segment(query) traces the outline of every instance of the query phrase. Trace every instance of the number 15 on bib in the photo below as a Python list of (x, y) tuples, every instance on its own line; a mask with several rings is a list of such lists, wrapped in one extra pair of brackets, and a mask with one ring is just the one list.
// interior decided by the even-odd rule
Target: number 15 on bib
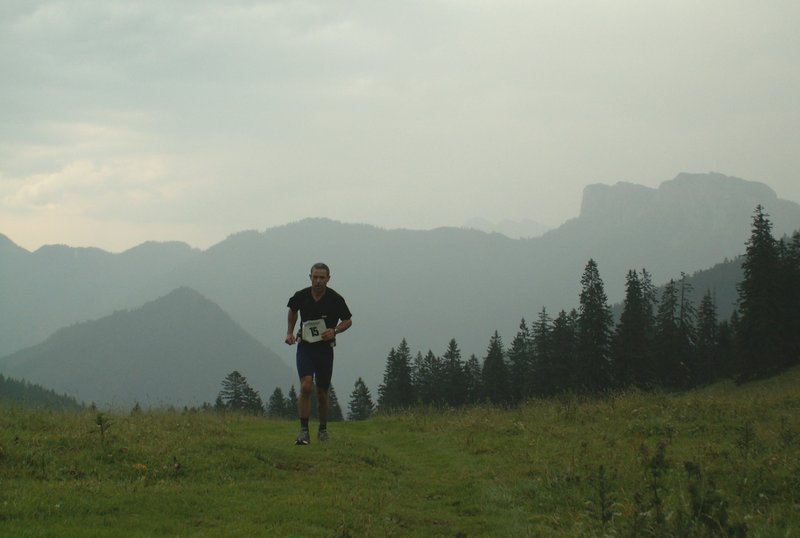
[(318, 342), (322, 340), (322, 334), (327, 328), (324, 320), (320, 319), (316, 320), (311, 320), (307, 321), (302, 324), (302, 340), (306, 342), (313, 343)]

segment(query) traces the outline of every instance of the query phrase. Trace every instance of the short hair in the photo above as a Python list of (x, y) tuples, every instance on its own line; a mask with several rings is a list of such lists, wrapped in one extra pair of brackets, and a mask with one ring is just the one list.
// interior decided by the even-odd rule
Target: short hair
[(310, 275), (316, 269), (318, 269), (325, 270), (328, 276), (330, 276), (330, 270), (328, 266), (324, 263), (320, 262), (318, 262), (311, 266)]

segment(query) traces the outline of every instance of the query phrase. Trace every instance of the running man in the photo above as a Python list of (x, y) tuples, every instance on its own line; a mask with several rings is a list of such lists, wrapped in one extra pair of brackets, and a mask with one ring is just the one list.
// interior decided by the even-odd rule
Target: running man
[[(310, 444), (309, 419), (311, 412), (311, 397), (314, 383), (317, 391), (319, 423), (318, 441), (327, 441), (329, 437), (327, 430), (327, 421), (329, 402), (329, 390), (331, 382), (336, 336), (352, 326), (351, 314), (343, 297), (327, 286), (330, 279), (330, 269), (325, 263), (317, 263), (312, 266), (310, 273), (311, 286), (298, 291), (288, 301), (288, 326), (285, 341), (288, 345), (298, 344), (296, 356), (297, 369), (300, 380), (300, 392), (298, 400), (298, 407), (301, 429), (296, 440), (296, 445), (306, 445)], [(299, 311), (301, 323), (300, 329), (295, 335), (295, 328)]]

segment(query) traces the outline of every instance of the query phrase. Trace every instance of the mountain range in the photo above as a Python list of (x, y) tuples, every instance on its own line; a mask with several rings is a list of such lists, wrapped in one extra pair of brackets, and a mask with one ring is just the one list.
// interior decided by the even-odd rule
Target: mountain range
[(477, 230), (489, 233), (499, 233), (513, 239), (530, 238), (540, 236), (551, 228), (546, 225), (531, 219), (526, 219), (519, 221), (508, 219), (504, 219), (497, 222), (493, 222), (483, 218), (475, 217), (465, 222), (463, 227)]
[(5, 357), (2, 362), (3, 369), (16, 378), (23, 378), (72, 396), (78, 400), (105, 406), (130, 406), (137, 402), (144, 406), (195, 405), (213, 401), (225, 376), (235, 370), (245, 375), (250, 385), (266, 399), (275, 387), (286, 387), (295, 382), (292, 372), (281, 359), (246, 332), (219, 307), (194, 290), (183, 287), (136, 309), (119, 311), (105, 317), (60, 329), (43, 342)]
[[(472, 229), (442, 228), (427, 231), (389, 230), (361, 224), (347, 224), (324, 219), (307, 219), (265, 230), (238, 232), (203, 252), (181, 243), (147, 243), (117, 255), (94, 249), (47, 246), (30, 253), (0, 235), (0, 356), (37, 344), (61, 327), (107, 316), (116, 310), (135, 308), (186, 285), (218, 305), (247, 332), (277, 353), (291, 370), (294, 350), (282, 344), (286, 328), (286, 302), (293, 292), (308, 285), (308, 270), (315, 261), (326, 261), (332, 270), (330, 286), (345, 296), (354, 315), (354, 327), (339, 339), (333, 384), (343, 393), (360, 376), (374, 389), (380, 381), (387, 354), (405, 338), (412, 350), (443, 352), (451, 338), (455, 338), (464, 354), (482, 356), (495, 329), (510, 342), (522, 318), (533, 319), (544, 306), (552, 314), (577, 306), (582, 271), (590, 258), (597, 260), (610, 302), (622, 301), (626, 271), (647, 268), (656, 285), (742, 255), (756, 204), (764, 205), (778, 236), (800, 229), (800, 204), (781, 199), (766, 184), (715, 174), (682, 174), (655, 189), (627, 183), (586, 186), (580, 215), (536, 238), (518, 239)], [(731, 311), (731, 293), (712, 290), (727, 303), (719, 305), (720, 313)]]

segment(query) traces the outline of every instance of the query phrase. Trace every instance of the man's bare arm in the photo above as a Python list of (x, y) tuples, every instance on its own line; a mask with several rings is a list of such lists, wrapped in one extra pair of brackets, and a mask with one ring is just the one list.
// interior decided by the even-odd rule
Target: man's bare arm
[(321, 335), (324, 340), (331, 340), (335, 338), (336, 334), (343, 332), (352, 326), (352, 319), (348, 319), (346, 320), (342, 320), (336, 327), (332, 329), (328, 329)]
[(285, 339), (285, 343), (289, 345), (295, 344), (296, 338), (294, 333), (294, 329), (298, 318), (298, 312), (291, 309), (288, 310), (287, 323), (287, 334)]

